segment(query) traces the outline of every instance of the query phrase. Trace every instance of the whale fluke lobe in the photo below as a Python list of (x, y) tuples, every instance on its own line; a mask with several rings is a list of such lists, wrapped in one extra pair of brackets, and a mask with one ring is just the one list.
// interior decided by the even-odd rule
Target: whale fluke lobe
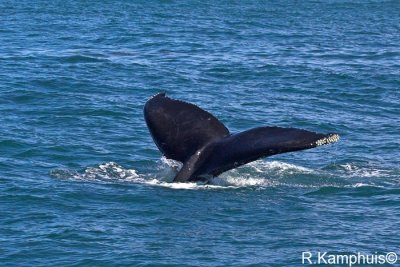
[(154, 141), (161, 152), (168, 158), (179, 161), (184, 162), (198, 150), (207, 144), (229, 135), (228, 129), (216, 118), (211, 114), (192, 104), (166, 97), (165, 93), (160, 93), (148, 100), (144, 108), (144, 117)]
[(307, 149), (339, 141), (339, 135), (333, 133), (327, 134), (317, 133), (295, 128), (265, 127), (254, 128), (237, 134), (230, 134), (228, 129), (214, 116), (195, 105), (167, 97), (164, 93), (160, 93), (148, 100), (144, 108), (145, 121), (156, 144), (160, 151), (168, 158), (183, 162), (183, 166), (174, 179), (177, 182), (195, 181), (208, 176), (216, 176), (226, 171), (267, 156), (283, 153)]

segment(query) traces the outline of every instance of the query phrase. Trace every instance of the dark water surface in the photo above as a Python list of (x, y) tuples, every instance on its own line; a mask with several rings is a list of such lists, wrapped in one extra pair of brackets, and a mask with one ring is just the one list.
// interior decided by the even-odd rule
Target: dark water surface
[[(373, 253), (400, 252), (400, 1), (89, 1), (5, 1), (0, 3), (0, 265), (9, 266), (300, 266), (302, 251), (340, 253)], [(263, 125), (301, 128), (323, 132), (339, 132), (342, 138), (338, 144), (264, 159), (226, 173), (212, 180), (210, 185), (169, 183), (174, 175), (173, 162), (162, 159), (147, 130), (142, 113), (144, 103), (151, 95), (164, 90), (172, 97), (193, 102), (214, 114), (233, 132)]]

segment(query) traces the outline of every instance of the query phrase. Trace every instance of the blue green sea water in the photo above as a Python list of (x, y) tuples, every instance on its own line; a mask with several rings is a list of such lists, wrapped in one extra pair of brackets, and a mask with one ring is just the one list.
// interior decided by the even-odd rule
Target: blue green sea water
[[(1, 0), (0, 9), (0, 266), (302, 266), (302, 252), (355, 253), (400, 253), (400, 1), (350, 1), (345, 0), (307, 1), (117, 1), (51, 1)], [(234, 133), (258, 126), (296, 127), (319, 132), (338, 132), (342, 137), (338, 144), (263, 159), (223, 174), (206, 185), (172, 183), (176, 164), (162, 157), (152, 140), (143, 119), (143, 106), (148, 97), (165, 90), (169, 96), (194, 103), (214, 114)]]

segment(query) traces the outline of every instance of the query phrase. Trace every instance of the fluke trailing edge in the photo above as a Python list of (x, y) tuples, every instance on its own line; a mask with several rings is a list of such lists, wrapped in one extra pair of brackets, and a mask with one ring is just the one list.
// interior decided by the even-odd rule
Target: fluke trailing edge
[(339, 141), (339, 135), (334, 133), (322, 134), (294, 128), (268, 127), (255, 128), (239, 133), (233, 134), (216, 118), (211, 114), (195, 105), (167, 97), (164, 93), (160, 93), (148, 100), (144, 108), (144, 117), (150, 132), (159, 150), (168, 158), (182, 162), (183, 166), (174, 179), (175, 182), (183, 182), (200, 180), (210, 176), (216, 176), (226, 171), (267, 156), (283, 153), (307, 149)]

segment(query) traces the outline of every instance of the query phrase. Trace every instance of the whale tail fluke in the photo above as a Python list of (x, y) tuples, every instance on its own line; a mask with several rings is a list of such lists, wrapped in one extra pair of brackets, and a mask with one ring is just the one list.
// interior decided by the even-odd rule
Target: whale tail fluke
[(221, 173), (258, 159), (277, 154), (307, 149), (339, 141), (339, 135), (334, 133), (324, 134), (294, 128), (264, 127), (255, 128), (236, 134), (230, 134), (227, 128), (211, 114), (192, 104), (168, 98), (163, 94), (158, 94), (147, 102), (144, 109), (145, 119), (151, 134), (160, 151), (167, 157), (184, 163), (174, 180), (178, 182), (193, 181), (205, 176), (211, 175), (215, 176)]

